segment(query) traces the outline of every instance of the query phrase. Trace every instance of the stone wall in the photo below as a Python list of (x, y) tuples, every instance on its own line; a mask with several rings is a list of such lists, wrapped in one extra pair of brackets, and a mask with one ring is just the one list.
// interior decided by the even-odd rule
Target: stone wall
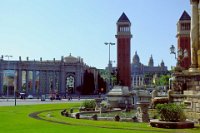
[[(185, 104), (186, 108), (185, 107), (186, 114), (189, 119), (197, 121), (199, 118), (200, 120), (200, 72), (191, 73), (187, 71), (184, 71), (180, 73), (174, 73), (175, 81), (173, 81), (175, 85), (172, 88), (172, 89), (175, 93), (176, 94), (171, 94), (173, 104), (174, 103), (181, 104)], [(182, 85), (184, 84), (185, 86)]]

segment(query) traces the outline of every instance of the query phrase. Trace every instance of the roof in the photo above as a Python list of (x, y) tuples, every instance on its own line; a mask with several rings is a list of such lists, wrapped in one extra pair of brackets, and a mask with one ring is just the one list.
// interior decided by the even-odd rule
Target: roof
[(137, 51), (136, 51), (134, 56), (133, 57), (133, 64), (139, 64), (140, 63), (140, 59), (137, 53)]
[(118, 22), (130, 22), (128, 18), (124, 12), (123, 12), (119, 19), (118, 18)]
[(189, 14), (188, 14), (185, 10), (179, 20), (191, 20), (191, 18)]
[(70, 55), (66, 57), (65, 58), (65, 62), (70, 63), (77, 63), (79, 61), (78, 58), (75, 57), (71, 55), (71, 52)]

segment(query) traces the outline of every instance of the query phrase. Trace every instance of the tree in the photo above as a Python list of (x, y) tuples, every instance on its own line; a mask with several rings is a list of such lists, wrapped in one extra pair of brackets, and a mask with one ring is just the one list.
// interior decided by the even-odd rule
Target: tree
[(98, 74), (98, 92), (103, 93), (107, 92), (106, 91), (106, 83), (102, 77)]
[(94, 78), (94, 77), (93, 73), (89, 72), (87, 71), (89, 70), (85, 70), (84, 75), (83, 87), (81, 91), (82, 94), (86, 95), (93, 94), (95, 89)]
[(170, 75), (162, 75), (159, 79), (159, 84), (163, 86), (169, 85), (169, 81)]

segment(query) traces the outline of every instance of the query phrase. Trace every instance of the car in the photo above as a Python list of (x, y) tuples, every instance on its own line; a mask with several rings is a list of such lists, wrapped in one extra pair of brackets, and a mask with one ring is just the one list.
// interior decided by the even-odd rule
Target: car
[(29, 99), (33, 99), (33, 96), (32, 95), (28, 95), (27, 99), (28, 98)]
[(24, 93), (19, 93), (20, 95), (20, 99), (25, 99), (25, 95), (27, 94)]
[(46, 99), (45, 95), (42, 95), (41, 97), (41, 101), (45, 101), (45, 97)]
[(54, 99), (59, 100), (61, 100), (61, 98), (62, 97), (58, 96)]

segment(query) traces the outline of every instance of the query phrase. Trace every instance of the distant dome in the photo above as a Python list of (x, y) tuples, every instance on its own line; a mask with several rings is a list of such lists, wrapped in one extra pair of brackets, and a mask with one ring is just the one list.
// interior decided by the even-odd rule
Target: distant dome
[(70, 55), (64, 58), (66, 63), (75, 63), (79, 62), (79, 59), (71, 55), (71, 52)]
[(133, 64), (139, 64), (140, 63), (140, 59), (137, 53), (137, 51), (136, 51), (134, 56), (133, 57)]

